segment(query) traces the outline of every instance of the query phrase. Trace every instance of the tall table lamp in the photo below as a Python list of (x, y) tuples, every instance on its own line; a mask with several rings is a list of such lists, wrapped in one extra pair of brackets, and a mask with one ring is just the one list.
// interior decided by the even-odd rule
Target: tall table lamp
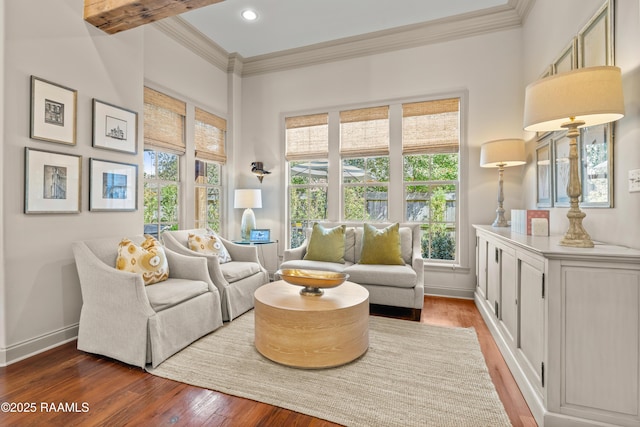
[(496, 209), (497, 217), (491, 226), (498, 227), (507, 227), (508, 223), (504, 216), (505, 211), (503, 207), (504, 198), (503, 183), (503, 178), (504, 168), (514, 166), (522, 165), (526, 163), (525, 143), (523, 139), (502, 139), (487, 142), (481, 145), (481, 150), (480, 163), (481, 167), (498, 167), (498, 192), (497, 196), (498, 208)]
[(579, 128), (612, 122), (624, 117), (624, 103), (620, 68), (612, 66), (599, 66), (578, 69), (549, 77), (533, 82), (526, 88), (524, 114), (524, 129), (528, 131), (555, 131), (565, 129), (570, 140), (569, 165), (569, 181), (567, 187), (567, 193), (570, 199), (570, 208), (567, 214), (569, 221), (569, 227), (560, 244), (564, 246), (590, 248), (594, 245), (589, 235), (583, 227), (582, 222), (586, 214), (580, 210), (579, 205), (582, 190), (579, 176), (577, 138), (580, 134)]
[(255, 215), (252, 209), (255, 208), (262, 208), (261, 189), (236, 189), (234, 196), (234, 208), (243, 208), (245, 209), (242, 216), (241, 225), (241, 237), (243, 241), (250, 241), (250, 230), (256, 228), (256, 222)]

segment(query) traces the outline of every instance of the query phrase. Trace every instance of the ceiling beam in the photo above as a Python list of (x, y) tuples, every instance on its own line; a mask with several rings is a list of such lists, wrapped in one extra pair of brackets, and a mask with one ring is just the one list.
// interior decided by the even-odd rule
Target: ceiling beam
[(224, 0), (84, 0), (84, 19), (91, 24), (109, 34), (113, 34), (168, 17), (177, 15), (195, 9), (217, 3)]

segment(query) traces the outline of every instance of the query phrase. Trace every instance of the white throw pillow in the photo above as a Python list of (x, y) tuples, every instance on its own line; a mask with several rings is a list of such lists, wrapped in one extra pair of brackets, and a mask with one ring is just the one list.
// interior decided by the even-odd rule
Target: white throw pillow
[(220, 263), (226, 263), (232, 261), (230, 254), (224, 246), (220, 238), (213, 232), (209, 230), (208, 234), (200, 235), (189, 233), (188, 238), (188, 245), (191, 250), (208, 255), (217, 255)]

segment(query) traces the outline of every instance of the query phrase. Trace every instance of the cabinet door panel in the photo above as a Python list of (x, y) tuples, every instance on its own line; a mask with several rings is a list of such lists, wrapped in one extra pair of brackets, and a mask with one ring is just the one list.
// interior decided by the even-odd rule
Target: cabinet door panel
[(517, 303), (516, 259), (514, 254), (504, 250), (501, 253), (501, 299), (500, 316), (503, 324), (513, 343), (517, 337), (517, 314), (518, 310)]
[(484, 238), (478, 236), (477, 247), (478, 254), (477, 257), (477, 282), (479, 294), (486, 299), (487, 293), (487, 255), (488, 251), (487, 242)]
[(486, 297), (491, 310), (497, 315), (496, 307), (500, 300), (500, 255), (498, 247), (492, 243), (488, 241), (487, 262), (487, 295)]
[(544, 300), (542, 296), (543, 272), (523, 260), (520, 260), (520, 348), (530, 366), (530, 371), (536, 380), (536, 385), (540, 388), (542, 384), (541, 375), (541, 365), (544, 359)]

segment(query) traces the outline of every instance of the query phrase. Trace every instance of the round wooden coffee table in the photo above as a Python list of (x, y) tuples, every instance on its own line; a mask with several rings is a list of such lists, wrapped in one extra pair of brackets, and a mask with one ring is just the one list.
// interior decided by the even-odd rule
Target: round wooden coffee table
[(323, 296), (304, 296), (300, 294), (300, 287), (289, 284), (283, 281), (277, 281), (262, 286), (255, 291), (255, 347), (263, 355), (273, 361), (289, 366), (303, 368), (324, 368), (333, 367), (348, 363), (364, 354), (368, 348), (369, 294), (364, 287), (348, 281), (334, 288), (325, 289)]

